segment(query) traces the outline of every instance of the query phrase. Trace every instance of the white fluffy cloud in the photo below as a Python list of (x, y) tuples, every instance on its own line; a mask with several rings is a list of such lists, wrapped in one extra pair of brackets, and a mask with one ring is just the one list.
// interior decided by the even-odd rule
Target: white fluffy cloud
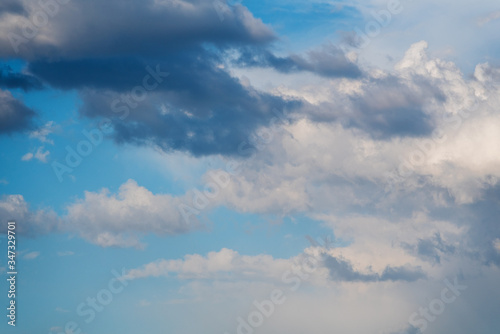
[(129, 180), (121, 186), (116, 194), (111, 194), (108, 189), (103, 189), (99, 192), (86, 192), (83, 198), (67, 206), (65, 215), (59, 216), (51, 210), (32, 210), (21, 195), (9, 195), (0, 200), (0, 218), (4, 221), (13, 220), (18, 222), (18, 232), (34, 235), (52, 232), (67, 232), (77, 234), (89, 241), (103, 247), (115, 246), (120, 247), (143, 247), (139, 239), (141, 235), (149, 233), (156, 233), (160, 235), (171, 235), (189, 232), (200, 227), (196, 220), (185, 220), (179, 208), (180, 204), (188, 203), (192, 196), (190, 192), (183, 196), (177, 197), (166, 194), (154, 194), (145, 188), (140, 186), (134, 180)]
[(185, 255), (184, 259), (174, 260), (160, 260), (147, 264), (140, 268), (130, 270), (126, 275), (131, 279), (162, 276), (166, 277), (174, 275), (182, 279), (221, 279), (224, 277), (232, 279), (241, 279), (264, 280), (270, 278), (277, 280), (281, 278), (282, 273), (289, 269), (292, 264), (289, 260), (281, 259), (275, 259), (269, 255), (244, 256), (233, 250), (224, 248), (217, 252), (209, 252), (205, 257), (198, 254)]
[[(358, 194), (355, 189), (363, 187), (361, 183), (384, 188), (390, 183), (401, 182), (408, 188), (417, 179), (424, 178), (428, 185), (450, 192), (456, 204), (471, 203), (481, 198), (483, 190), (496, 185), (500, 174), (500, 159), (498, 154), (500, 142), (497, 129), (500, 125), (500, 118), (495, 108), (499, 101), (500, 92), (497, 80), (499, 70), (485, 63), (477, 66), (473, 78), (467, 79), (453, 63), (428, 57), (426, 52), (427, 42), (413, 44), (391, 73), (381, 71), (373, 72), (370, 79), (352, 80), (332, 80), (327, 88), (320, 86), (315, 90), (309, 85), (291, 90), (280, 88), (284, 93), (307, 99), (321, 110), (328, 103), (328, 108), (316, 117), (299, 120), (285, 127), (285, 131), (275, 131), (272, 142), (250, 163), (245, 164), (244, 171), (233, 182), (222, 201), (242, 211), (277, 211), (285, 213), (321, 209), (322, 196), (329, 196), (332, 204), (344, 202), (364, 204), (363, 194)], [(363, 131), (345, 126), (343, 116), (336, 116), (336, 101), (352, 101), (353, 96), (370, 104), (372, 98), (388, 106), (394, 103), (392, 95), (385, 97), (370, 95), (371, 84), (388, 77), (395, 78), (409, 88), (418, 90), (425, 86), (437, 96), (422, 105), (422, 110), (433, 123), (433, 133), (423, 136), (397, 136), (388, 139), (376, 140)], [(329, 117), (328, 113), (340, 122), (320, 120)], [(310, 96), (313, 90), (318, 96)]]
[(69, 231), (75, 231), (90, 241), (104, 247), (113, 246), (127, 247), (131, 246), (140, 247), (141, 245), (138, 239), (141, 234), (152, 233), (163, 235), (170, 235), (188, 232), (199, 227), (194, 223), (185, 221), (178, 206), (183, 202), (183, 197), (177, 197), (166, 194), (154, 194), (145, 188), (140, 186), (133, 180), (129, 180), (121, 186), (116, 194), (112, 194), (106, 189), (96, 192), (86, 192), (84, 198), (72, 204), (67, 207), (67, 215), (63, 218)]

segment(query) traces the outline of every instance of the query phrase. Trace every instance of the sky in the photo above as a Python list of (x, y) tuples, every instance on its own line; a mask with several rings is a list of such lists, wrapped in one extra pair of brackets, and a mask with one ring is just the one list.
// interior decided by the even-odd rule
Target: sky
[[(246, 334), (306, 333), (381, 334), (498, 334), (500, 323), (500, 154), (500, 9), (498, 1), (428, 0), (290, 1), (244, 0), (1, 0), (0, 9), (0, 274), (1, 334), (195, 333)], [(16, 297), (9, 297), (8, 221), (15, 221)], [(7, 308), (15, 300), (15, 327)]]

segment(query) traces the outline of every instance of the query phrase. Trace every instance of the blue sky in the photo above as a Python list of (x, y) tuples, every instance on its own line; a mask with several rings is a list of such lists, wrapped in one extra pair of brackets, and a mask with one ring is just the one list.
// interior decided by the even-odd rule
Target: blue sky
[[(411, 334), (424, 333), (498, 333), (500, 241), (499, 212), (500, 87), (499, 46), (500, 9), (495, 1), (308, 1), (107, 0), (47, 0), (48, 7), (30, 0), (8, 0), (0, 4), (0, 251), (0, 275), (7, 277), (7, 221), (17, 221), (17, 326), (0, 323), (2, 333), (37, 334), (166, 333), (352, 333)], [(112, 297), (87, 323), (90, 298), (102, 299)], [(7, 306), (7, 279), (0, 280), (0, 304)], [(265, 301), (273, 305), (269, 317), (255, 305)], [(262, 312), (262, 322), (252, 326), (252, 315)], [(272, 300), (275, 290), (283, 294), (283, 304)], [(119, 282), (125, 282), (122, 291), (112, 292)]]

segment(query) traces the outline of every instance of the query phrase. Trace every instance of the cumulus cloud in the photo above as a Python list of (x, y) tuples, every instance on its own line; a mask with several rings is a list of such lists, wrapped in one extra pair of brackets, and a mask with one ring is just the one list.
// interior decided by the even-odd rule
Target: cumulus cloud
[(184, 203), (182, 198), (177, 197), (166, 194), (154, 194), (145, 188), (140, 186), (132, 179), (121, 185), (116, 194), (112, 194), (106, 189), (96, 192), (85, 192), (85, 197), (67, 206), (67, 215), (63, 217), (67, 230), (77, 232), (84, 238), (103, 247), (115, 246), (124, 247), (142, 247), (138, 239), (142, 234), (155, 233), (162, 235), (173, 235), (188, 232), (202, 227), (197, 223), (186, 221), (179, 209), (179, 205)]
[[(348, 260), (364, 268), (372, 265), (380, 275), (386, 267), (395, 268), (416, 262), (426, 271), (434, 265), (462, 257), (479, 258), (486, 263), (498, 263), (498, 254), (491, 245), (500, 234), (500, 230), (491, 217), (496, 217), (498, 210), (493, 203), (498, 199), (499, 162), (498, 155), (498, 114), (495, 107), (499, 101), (498, 68), (486, 63), (477, 65), (473, 77), (465, 77), (453, 63), (427, 56), (425, 41), (411, 46), (403, 58), (390, 73), (378, 70), (370, 72), (370, 78), (330, 81), (328, 85), (315, 90), (309, 82), (302, 92), (300, 86), (293, 89), (282, 88), (286, 94), (308, 100), (316, 114), (296, 118), (281, 128), (268, 128), (267, 141), (252, 159), (242, 164), (241, 171), (215, 201), (238, 211), (291, 215), (301, 212), (323, 221), (335, 217), (332, 226), (336, 234), (354, 227), (341, 224), (342, 219), (352, 223), (361, 211), (366, 220), (362, 225), (372, 234), (378, 223), (382, 231), (393, 231), (381, 239), (374, 236), (363, 237), (365, 230), (359, 229), (351, 236), (355, 242), (342, 253)], [(335, 110), (321, 109), (324, 104), (341, 101), (339, 108), (345, 109), (345, 116)], [(408, 116), (408, 128), (400, 125), (390, 110), (403, 119)], [(404, 108), (418, 106), (419, 116)], [(411, 122), (412, 114), (423, 123)], [(374, 124), (370, 123), (369, 113), (374, 113)], [(414, 231), (410, 234), (402, 233), (400, 229)], [(390, 88), (386, 91), (378, 90), (378, 86)]]
[(184, 259), (176, 260), (159, 260), (145, 265), (140, 268), (129, 270), (125, 276), (131, 279), (135, 279), (149, 277), (166, 277), (174, 275), (182, 279), (224, 279), (256, 279), (260, 280), (268, 278), (278, 279), (284, 271), (288, 269), (291, 264), (288, 260), (282, 259), (275, 259), (271, 256), (267, 255), (245, 256), (233, 250), (224, 248), (217, 252), (209, 252), (205, 257), (198, 254), (185, 255)]
[(162, 259), (146, 264), (139, 268), (129, 270), (125, 276), (130, 279), (135, 279), (151, 277), (176, 277), (180, 279), (191, 279), (204, 280), (209, 279), (237, 281), (271, 281), (276, 283), (285, 282), (283, 277), (287, 278), (286, 273), (304, 265), (307, 261), (318, 264), (312, 271), (308, 269), (307, 280), (316, 284), (326, 286), (332, 282), (353, 282), (370, 283), (392, 281), (401, 281), (412, 282), (427, 277), (421, 267), (413, 267), (409, 265), (395, 267), (387, 266), (381, 273), (372, 272), (365, 272), (354, 269), (349, 261), (333, 254), (330, 250), (319, 247), (305, 249), (304, 253), (288, 259), (276, 259), (268, 255), (259, 255), (251, 256), (241, 255), (236, 251), (224, 248), (217, 252), (210, 252), (205, 256), (194, 254), (187, 255), (182, 259), (172, 260)]
[[(58, 215), (49, 209), (32, 210), (21, 195), (6, 195), (0, 202), (0, 218), (4, 221), (14, 221), (18, 222), (17, 232), (33, 236), (40, 235), (50, 232), (71, 233), (76, 234), (93, 243), (103, 247), (145, 247), (140, 241), (141, 236), (152, 233), (160, 235), (174, 235), (186, 233), (203, 228), (199, 219), (190, 219), (196, 209), (190, 206), (196, 193), (190, 191), (181, 196), (174, 196), (167, 194), (154, 194), (147, 189), (138, 185), (134, 180), (130, 180), (120, 186), (117, 193), (111, 193), (107, 188), (97, 192), (85, 192), (83, 198), (76, 200), (64, 208), (66, 214)], [(71, 252), (58, 254), (61, 256), (73, 254)]]
[[(237, 146), (262, 125), (269, 124), (273, 111), (299, 107), (301, 101), (291, 101), (283, 96), (273, 95), (244, 86), (225, 69), (225, 50), (247, 46), (265, 46), (277, 38), (271, 29), (260, 20), (253, 17), (246, 7), (239, 5), (228, 7), (222, 22), (212, 3), (198, 0), (166, 1), (131, 1), (126, 4), (121, 1), (102, 2), (77, 0), (60, 6), (58, 14), (51, 17), (51, 24), (38, 31), (33, 38), (23, 40), (20, 26), (28, 23), (28, 18), (39, 9), (35, 6), (28, 6), (27, 14), (13, 14), (13, 19), (4, 23), (6, 32), (0, 35), (0, 55), (20, 57), (27, 61), (29, 72), (52, 87), (79, 90), (83, 103), (79, 113), (90, 118), (110, 117), (114, 130), (113, 138), (120, 143), (155, 145), (166, 151), (186, 151), (195, 155), (222, 154), (229, 155), (237, 153)], [(169, 76), (143, 97), (130, 101), (134, 88), (144, 85), (144, 77), (153, 75), (146, 68), (158, 69)], [(17, 54), (8, 40), (12, 33), (22, 37)], [(326, 59), (317, 53), (315, 65), (328, 71)], [(114, 17), (102, 17), (101, 12), (107, 12), (111, 7)], [(163, 112), (165, 104), (170, 113)], [(129, 110), (124, 118), (122, 110)]]

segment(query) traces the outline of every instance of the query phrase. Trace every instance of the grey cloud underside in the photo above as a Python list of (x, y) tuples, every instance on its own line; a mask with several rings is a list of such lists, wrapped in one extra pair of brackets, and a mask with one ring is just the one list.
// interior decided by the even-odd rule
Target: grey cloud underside
[(32, 122), (35, 115), (34, 111), (28, 107), (22, 102), (16, 99), (7, 91), (0, 90), (0, 134), (6, 134), (30, 129), (34, 126)]
[[(136, 101), (132, 107), (121, 101), (112, 108), (113, 101), (119, 100), (123, 94), (128, 94), (133, 87), (142, 84), (142, 79), (148, 73), (145, 69), (147, 62), (135, 59), (121, 59), (51, 63), (33, 63), (30, 67), (31, 71), (41, 76), (45, 76), (50, 83), (61, 88), (80, 88), (83, 105), (79, 112), (88, 117), (107, 117), (111, 119), (115, 130), (113, 136), (117, 142), (129, 142), (138, 144), (153, 143), (166, 150), (175, 150), (188, 151), (195, 155), (218, 154), (238, 154), (238, 147), (242, 142), (247, 142), (255, 129), (268, 123), (272, 117), (276, 117), (275, 112), (282, 113), (286, 109), (294, 110), (300, 108), (301, 102), (297, 100), (288, 100), (245, 87), (223, 70), (216, 67), (216, 56), (200, 48), (197, 53), (187, 52), (173, 55), (159, 63), (149, 63), (152, 69), (158, 66), (161, 71), (169, 73), (155, 90), (150, 92), (144, 101)], [(126, 117), (122, 117), (124, 114), (118, 110), (128, 110)]]
[(3, 88), (12, 89), (19, 88), (26, 91), (43, 88), (42, 82), (35, 76), (29, 74), (19, 73), (14, 72), (10, 66), (4, 65), (3, 68), (0, 68), (0, 87)]
[(418, 328), (411, 325), (410, 326), (402, 331), (394, 332), (390, 334), (418, 334), (422, 333)]
[(412, 78), (412, 87), (399, 78), (392, 76), (382, 78), (364, 78), (362, 92), (349, 96), (341, 96), (333, 98), (333, 102), (325, 102), (318, 107), (308, 108), (308, 116), (316, 122), (326, 122), (337, 121), (347, 128), (353, 128), (361, 130), (376, 140), (385, 140), (395, 137), (421, 137), (430, 135), (435, 128), (434, 120), (430, 112), (426, 110), (427, 106), (434, 103), (438, 105), (445, 102), (445, 98), (438, 88), (433, 83), (418, 77)]
[(324, 262), (325, 267), (329, 270), (331, 279), (335, 281), (364, 282), (393, 281), (404, 281), (411, 282), (420, 279), (426, 278), (426, 274), (419, 268), (401, 267), (395, 267), (387, 266), (381, 274), (373, 273), (368, 274), (359, 272), (355, 270), (350, 262), (344, 259), (328, 255), (325, 257)]
[(404, 248), (420, 257), (421, 258), (432, 263), (437, 264), (441, 263), (441, 258), (442, 254), (448, 255), (456, 253), (456, 248), (452, 245), (447, 244), (442, 238), (440, 234), (436, 233), (433, 238), (427, 239), (420, 239), (416, 245), (403, 245)]
[(3, 0), (0, 4), (0, 17), (4, 14), (10, 13), (19, 14), (26, 14), (26, 11), (22, 3), (17, 0)]
[(474, 246), (482, 251), (476, 255), (486, 264), (500, 266), (500, 251), (494, 248), (493, 243), (496, 239), (500, 238), (500, 225), (499, 221), (500, 213), (500, 184), (486, 189), (482, 199), (472, 204), (467, 205), (457, 214), (461, 214), (463, 222), (472, 222), (471, 228), (469, 232), (470, 243)]
[[(108, 117), (112, 119), (115, 140), (121, 143), (154, 144), (166, 150), (187, 151), (195, 155), (217, 154), (236, 155), (238, 146), (248, 140), (258, 127), (267, 125), (276, 112), (282, 113), (286, 109), (298, 109), (302, 102), (268, 94), (244, 86), (220, 66), (224, 63), (223, 50), (242, 46), (265, 45), (276, 38), (272, 30), (257, 19), (243, 6), (238, 5), (226, 8), (223, 21), (210, 1), (180, 1), (175, 3), (168, 1), (74, 1), (62, 6), (59, 14), (52, 18), (50, 33), (54, 42), (44, 44), (36, 38), (22, 45), (20, 54), (28, 63), (28, 71), (56, 89), (79, 89), (83, 102), (80, 113), (91, 118)], [(112, 101), (142, 84), (147, 73), (146, 65), (169, 73), (168, 77), (143, 100), (130, 109), (130, 115), (120, 118), (111, 108)], [(5, 45), (0, 50), (9, 53)]]
[[(318, 122), (339, 121), (346, 127), (360, 129), (376, 139), (389, 139), (395, 137), (430, 135), (434, 127), (433, 121), (425, 109), (426, 102), (442, 99), (429, 83), (415, 81), (416, 87), (411, 88), (393, 77), (379, 79), (371, 78), (345, 56), (341, 49), (331, 44), (311, 51), (304, 55), (276, 56), (268, 49), (276, 37), (270, 28), (254, 17), (245, 7), (238, 5), (225, 8), (222, 21), (211, 1), (119, 1), (75, 0), (63, 5), (43, 33), (46, 38), (35, 38), (23, 43), (17, 56), (28, 61), (28, 71), (54, 88), (79, 90), (84, 103), (80, 111), (83, 116), (112, 118), (115, 141), (140, 144), (153, 143), (166, 150), (188, 151), (196, 155), (221, 154), (237, 154), (237, 147), (250, 138), (252, 133), (261, 126), (266, 126), (274, 116), (272, 110), (282, 111), (286, 109), (302, 113)], [(310, 72), (326, 78), (344, 77), (362, 79), (365, 84), (363, 92), (358, 95), (336, 99), (318, 106), (257, 91), (243, 85), (223, 68), (229, 51), (237, 50), (240, 56), (235, 62), (241, 66), (271, 67), (283, 73)], [(130, 116), (120, 119), (110, 110), (113, 100), (143, 82), (147, 65), (170, 73), (168, 78), (133, 109)], [(0, 55), (7, 57), (12, 56), (12, 49), (4, 35), (0, 33)], [(34, 80), (23, 89), (36, 88)]]
[(329, 44), (317, 50), (310, 51), (305, 58), (299, 55), (292, 55), (284, 57), (280, 57), (267, 50), (260, 48), (246, 48), (242, 50), (240, 55), (235, 61), (237, 65), (251, 67), (270, 67), (280, 72), (289, 73), (304, 71), (311, 72), (324, 77), (338, 77), (357, 78), (362, 76), (362, 72), (358, 66), (347, 59), (343, 51), (335, 45)]
[(0, 198), (0, 217), (3, 229), (2, 233), (6, 233), (7, 230), (4, 224), (9, 221), (16, 221), (16, 233), (31, 237), (35, 237), (50, 232), (57, 231), (60, 226), (60, 220), (56, 213), (50, 210), (41, 210), (35, 211), (30, 209), (29, 206), (21, 195), (5, 195)]
[[(251, 14), (246, 7), (236, 5), (224, 13), (224, 21), (220, 19), (211, 1), (196, 0), (180, 1), (158, 1), (148, 0), (144, 1), (132, 0), (121, 1), (117, 0), (104, 1), (92, 0), (88, 1), (74, 0), (60, 6), (56, 15), (51, 18), (46, 34), (50, 35), (50, 41), (36, 38), (28, 40), (19, 47), (20, 55), (27, 60), (35, 60), (41, 58), (59, 59), (66, 58), (143, 55), (155, 57), (205, 43), (210, 43), (217, 46), (260, 44), (269, 42), (276, 38), (272, 30)], [(5, 32), (0, 35), (0, 55), (6, 57), (16, 57)], [(22, 36), (22, 25), (13, 28), (9, 32)], [(32, 12), (23, 15), (26, 20), (39, 9), (35, 7)]]

